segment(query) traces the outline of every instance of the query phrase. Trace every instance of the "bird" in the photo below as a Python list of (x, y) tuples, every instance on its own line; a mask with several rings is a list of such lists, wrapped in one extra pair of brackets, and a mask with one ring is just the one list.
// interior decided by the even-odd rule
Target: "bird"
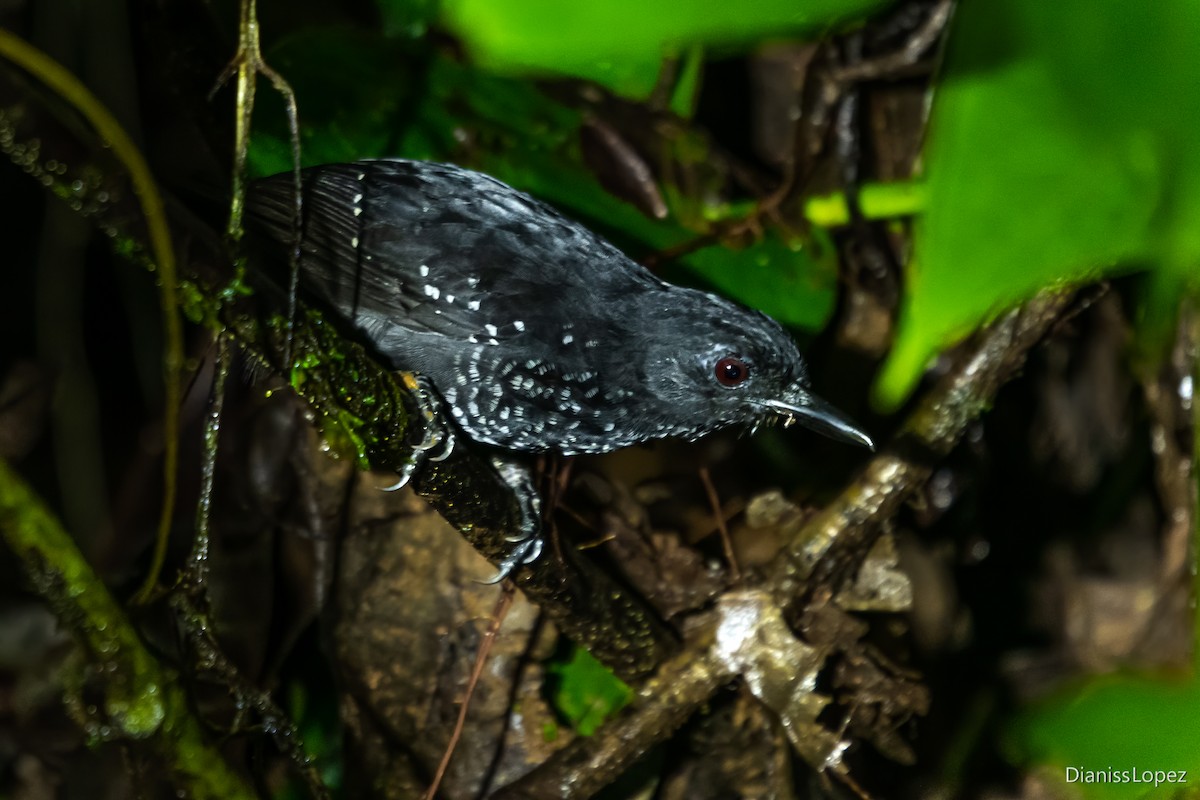
[[(299, 288), (357, 331), (388, 367), (428, 378), (455, 428), (471, 442), (489, 449), (502, 476), (525, 500), (529, 516), (539, 511), (528, 471), (514, 467), (527, 454), (593, 455), (663, 438), (694, 440), (730, 426), (753, 431), (765, 424), (801, 425), (840, 440), (872, 448), (872, 439), (848, 417), (812, 392), (804, 359), (792, 337), (772, 318), (711, 293), (665, 282), (598, 235), (544, 203), (488, 175), (454, 165), (403, 159), (378, 159), (310, 167), (301, 172), (302, 217), (295, 223), (294, 175), (288, 172), (251, 183), (246, 198), (246, 231), (285, 254), (299, 239)], [(502, 577), (539, 556), (542, 542), (531, 520), (530, 529), (514, 538), (514, 555), (501, 564)]]

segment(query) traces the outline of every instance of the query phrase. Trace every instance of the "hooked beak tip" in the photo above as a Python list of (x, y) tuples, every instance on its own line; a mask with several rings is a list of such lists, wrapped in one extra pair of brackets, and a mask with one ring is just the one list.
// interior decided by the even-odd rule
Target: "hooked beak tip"
[(784, 418), (784, 427), (797, 423), (831, 438), (866, 447), (874, 453), (876, 449), (873, 439), (846, 415), (831, 404), (807, 392), (800, 392), (795, 403), (771, 400), (761, 404)]
[(855, 440), (872, 452), (875, 452), (877, 448), (872, 438), (868, 435), (861, 431), (856, 431), (856, 435)]

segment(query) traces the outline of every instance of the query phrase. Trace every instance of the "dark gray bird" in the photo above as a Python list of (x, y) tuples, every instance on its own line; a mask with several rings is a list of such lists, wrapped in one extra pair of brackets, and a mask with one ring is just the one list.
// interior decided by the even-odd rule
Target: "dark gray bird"
[[(301, 286), (357, 328), (391, 366), (427, 376), (467, 439), (511, 451), (572, 455), (603, 452), (667, 436), (692, 440), (725, 427), (797, 422), (831, 436), (871, 447), (871, 439), (836, 409), (810, 392), (803, 359), (791, 337), (772, 319), (708, 293), (665, 283), (597, 236), (542, 203), (490, 177), (454, 166), (405, 160), (378, 160), (316, 167), (303, 172), (303, 219), (301, 227)], [(247, 202), (248, 228), (266, 235), (286, 253), (292, 241), (293, 178), (286, 173), (253, 184)], [(505, 572), (536, 557), (541, 542), (531, 539)]]

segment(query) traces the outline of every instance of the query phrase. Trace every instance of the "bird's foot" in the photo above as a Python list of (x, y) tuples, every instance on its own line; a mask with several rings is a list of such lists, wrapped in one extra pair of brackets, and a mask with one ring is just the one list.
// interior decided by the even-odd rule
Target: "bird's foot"
[(537, 560), (543, 551), (545, 544), (542, 532), (541, 499), (537, 492), (531, 471), (526, 464), (501, 456), (493, 456), (491, 460), (500, 477), (512, 492), (517, 501), (520, 514), (517, 531), (505, 538), (514, 545), (511, 551), (499, 560), (497, 575), (481, 583), (488, 585), (498, 583), (511, 576), (516, 570)]
[(431, 382), (423, 376), (408, 372), (401, 372), (398, 376), (413, 401), (410, 410), (408, 434), (409, 456), (399, 469), (397, 480), (394, 484), (381, 488), (385, 491), (396, 491), (406, 486), (419, 467), (428, 461), (443, 461), (451, 455), (456, 443), (453, 429), (443, 411), (442, 403)]

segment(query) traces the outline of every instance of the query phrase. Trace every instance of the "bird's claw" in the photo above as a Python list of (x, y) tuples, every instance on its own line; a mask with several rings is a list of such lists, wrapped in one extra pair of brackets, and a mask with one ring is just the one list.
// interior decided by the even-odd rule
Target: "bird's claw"
[[(399, 468), (397, 481), (380, 489), (394, 492), (404, 487), (423, 463), (444, 461), (453, 453), (456, 443), (453, 429), (442, 412), (442, 404), (431, 383), (424, 376), (402, 371), (399, 377), (415, 407), (409, 409), (409, 419), (418, 424), (410, 425), (410, 434), (419, 434), (419, 440), (410, 442), (410, 456)], [(509, 487), (517, 501), (519, 513), (515, 532), (504, 539), (515, 546), (498, 561), (498, 574), (480, 583), (491, 585), (505, 580), (521, 567), (535, 562), (544, 551), (544, 541), (541, 535), (541, 503), (527, 464), (517, 460), (494, 455), (492, 463), (503, 482)]]
[(478, 581), (484, 585), (493, 585), (499, 583), (509, 577), (520, 567), (535, 562), (541, 554), (545, 543), (540, 536), (534, 535), (521, 540), (508, 539), (517, 542), (517, 546), (499, 562), (497, 574), (488, 580)]
[(511, 551), (498, 561), (498, 574), (483, 583), (487, 585), (498, 583), (509, 577), (520, 567), (531, 564), (537, 560), (544, 550), (544, 540), (541, 534), (541, 499), (537, 492), (528, 465), (519, 459), (500, 456), (492, 456), (492, 465), (515, 497), (519, 511), (519, 519), (516, 526), (517, 532), (504, 537), (506, 541), (515, 545)]
[(409, 427), (421, 437), (411, 443), (410, 457), (399, 467), (397, 481), (389, 486), (380, 487), (382, 491), (396, 491), (406, 486), (418, 468), (427, 461), (436, 462), (444, 461), (453, 453), (456, 441), (452, 428), (442, 411), (442, 404), (431, 383), (423, 376), (403, 371), (399, 376), (413, 401), (414, 408), (410, 409), (410, 420), (419, 423)]

